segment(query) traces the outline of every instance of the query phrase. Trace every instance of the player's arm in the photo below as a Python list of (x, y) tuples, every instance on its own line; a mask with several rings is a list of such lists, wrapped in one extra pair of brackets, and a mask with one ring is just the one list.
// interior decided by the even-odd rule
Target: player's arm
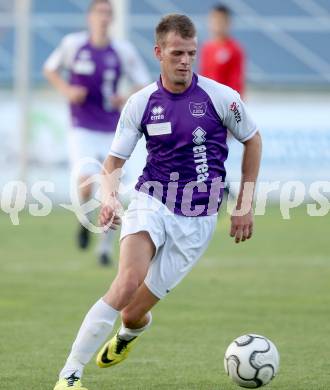
[(109, 155), (104, 162), (101, 174), (101, 208), (99, 218), (99, 222), (101, 226), (106, 227), (105, 231), (109, 228), (116, 230), (120, 224), (120, 215), (122, 208), (120, 201), (118, 199), (118, 195), (122, 168), (126, 160), (112, 155)]
[(82, 104), (85, 100), (88, 92), (86, 88), (81, 86), (77, 86), (71, 85), (61, 76), (60, 72), (56, 70), (51, 70), (44, 67), (44, 75), (46, 79), (50, 82), (52, 86), (64, 96), (70, 103), (77, 104)]
[(262, 143), (260, 133), (256, 132), (253, 137), (244, 142), (244, 148), (242, 164), (242, 172), (240, 188), (236, 206), (231, 217), (231, 226), (230, 235), (235, 238), (235, 242), (238, 243), (252, 237), (253, 231), (253, 202), (254, 192), (259, 170), (261, 157)]
[(224, 105), (221, 106), (223, 121), (234, 137), (244, 145), (244, 149), (242, 163), (242, 171), (241, 184), (236, 206), (232, 213), (230, 235), (235, 238), (236, 243), (244, 241), (252, 236), (253, 228), (253, 212), (252, 205), (253, 201), (254, 189), (259, 170), (261, 155), (261, 138), (256, 125), (252, 119), (238, 93), (229, 88), (225, 87)]
[(134, 96), (132, 96), (125, 105), (118, 123), (114, 139), (112, 143), (109, 155), (103, 164), (103, 168), (101, 174), (101, 207), (99, 219), (100, 224), (105, 227), (105, 231), (109, 228), (116, 229), (120, 223), (120, 216), (122, 209), (118, 196), (122, 168), (125, 162), (131, 155), (138, 141), (141, 137), (143, 132), (139, 131), (141, 112)]
[(43, 72), (46, 79), (50, 82), (52, 86), (62, 94), (68, 101), (74, 104), (80, 104), (84, 102), (86, 98), (88, 92), (86, 88), (80, 86), (76, 86), (70, 85), (62, 75), (62, 69), (69, 69), (72, 64), (72, 53), (74, 53), (74, 47), (72, 47), (72, 44), (68, 38), (64, 38), (61, 43), (50, 55), (46, 61), (43, 67)]

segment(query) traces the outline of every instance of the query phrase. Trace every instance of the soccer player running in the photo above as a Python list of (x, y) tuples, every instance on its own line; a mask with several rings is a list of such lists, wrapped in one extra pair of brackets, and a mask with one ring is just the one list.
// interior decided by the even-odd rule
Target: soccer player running
[(231, 37), (230, 33), (231, 23), (231, 10), (227, 7), (223, 5), (217, 5), (212, 8), (209, 14), (208, 22), (211, 39), (203, 44), (201, 49), (200, 70), (200, 74), (232, 88), (242, 95), (245, 89), (245, 57), (243, 49), (237, 41)]
[[(150, 310), (178, 284), (197, 262), (207, 247), (217, 224), (217, 212), (221, 202), (225, 172), (224, 164), (228, 151), (226, 141), (228, 128), (244, 146), (241, 186), (236, 208), (231, 218), (230, 234), (238, 243), (251, 237), (253, 228), (252, 191), (243, 191), (247, 187), (251, 190), (257, 179), (261, 152), (261, 140), (258, 130), (237, 93), (228, 87), (193, 73), (192, 66), (196, 56), (197, 40), (195, 26), (186, 15), (171, 14), (162, 18), (156, 29), (155, 54), (160, 63), (161, 74), (160, 79), (131, 96), (123, 110), (109, 155), (103, 167), (104, 183), (103, 205), (100, 212), (100, 223), (107, 228), (116, 228), (120, 224), (117, 175), (114, 174), (128, 159), (140, 137), (146, 137), (148, 156), (146, 166), (136, 185), (136, 192), (122, 220), (119, 270), (109, 290), (89, 311), (84, 319), (54, 390), (61, 390), (75, 388), (82, 390), (81, 378), (85, 366), (100, 347), (96, 362), (100, 368), (110, 367), (121, 362), (126, 358), (141, 334), (150, 326), (152, 318)], [(118, 316), (121, 316), (121, 326), (112, 338), (106, 342)]]
[[(44, 66), (44, 74), (50, 82), (68, 101), (70, 105), (72, 129), (69, 134), (70, 157), (72, 166), (79, 166), (78, 189), (81, 201), (84, 205), (91, 197), (93, 186), (90, 178), (93, 174), (100, 173), (98, 163), (84, 162), (85, 158), (94, 159), (103, 162), (107, 155), (120, 114), (120, 110), (126, 99), (118, 94), (119, 83), (125, 75), (129, 78), (135, 91), (148, 84), (150, 80), (146, 68), (136, 50), (129, 42), (112, 39), (109, 35), (109, 29), (113, 16), (112, 4), (107, 0), (92, 0), (88, 12), (88, 31), (73, 33), (64, 37), (61, 43), (50, 56)], [(106, 265), (111, 263), (111, 242), (114, 234), (102, 234), (98, 250), (100, 264)], [(89, 243), (89, 230), (84, 226), (80, 224), (78, 234), (78, 246), (83, 249), (87, 248)], [(68, 78), (62, 75), (63, 69), (69, 73)]]

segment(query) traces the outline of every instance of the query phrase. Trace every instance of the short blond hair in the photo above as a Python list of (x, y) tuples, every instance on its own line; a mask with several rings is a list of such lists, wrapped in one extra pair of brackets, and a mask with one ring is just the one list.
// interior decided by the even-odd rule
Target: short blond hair
[(168, 33), (173, 32), (185, 39), (194, 38), (196, 35), (196, 30), (195, 26), (189, 17), (185, 15), (181, 14), (168, 14), (162, 18), (156, 28), (155, 33), (155, 39), (157, 44), (163, 44)]

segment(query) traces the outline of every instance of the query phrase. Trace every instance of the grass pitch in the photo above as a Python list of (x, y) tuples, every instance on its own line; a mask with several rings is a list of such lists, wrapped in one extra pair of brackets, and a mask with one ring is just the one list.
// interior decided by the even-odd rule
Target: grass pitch
[[(281, 365), (279, 374), (267, 388), (275, 390), (316, 390), (329, 389), (330, 327), (330, 264), (329, 217), (307, 217), (305, 207), (294, 210), (292, 220), (283, 220), (277, 208), (270, 208), (264, 217), (256, 217), (255, 236), (250, 242), (236, 245), (228, 235), (229, 219), (227, 215), (221, 215), (215, 237), (208, 251), (195, 269), (153, 312), (154, 320), (152, 328), (143, 336), (125, 364), (106, 370), (98, 369), (93, 361), (86, 369), (84, 383), (90, 390), (150, 390), (223, 390), (238, 389), (229, 380), (223, 370), (223, 354), (228, 344), (237, 336), (250, 332), (262, 334), (274, 341), (280, 351)], [(20, 227), (11, 226), (8, 217), (2, 214), (0, 221), (1, 234), (0, 241), (0, 390), (52, 390), (57, 376), (83, 317), (90, 306), (104, 293), (115, 274), (115, 269), (102, 269), (96, 265), (93, 249), (83, 254), (75, 248), (73, 238), (76, 227), (74, 216), (62, 210), (57, 210), (47, 217), (41, 218), (22, 216)]]

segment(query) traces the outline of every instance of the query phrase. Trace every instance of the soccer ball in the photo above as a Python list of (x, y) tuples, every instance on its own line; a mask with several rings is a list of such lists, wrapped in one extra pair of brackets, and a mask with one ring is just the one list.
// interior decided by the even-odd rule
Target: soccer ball
[(241, 387), (250, 388), (257, 388), (267, 384), (271, 381), (278, 371), (279, 367), (279, 354), (274, 344), (265, 337), (253, 334), (248, 334), (236, 338), (228, 347), (225, 354), (224, 361), (225, 371), (233, 381)]

